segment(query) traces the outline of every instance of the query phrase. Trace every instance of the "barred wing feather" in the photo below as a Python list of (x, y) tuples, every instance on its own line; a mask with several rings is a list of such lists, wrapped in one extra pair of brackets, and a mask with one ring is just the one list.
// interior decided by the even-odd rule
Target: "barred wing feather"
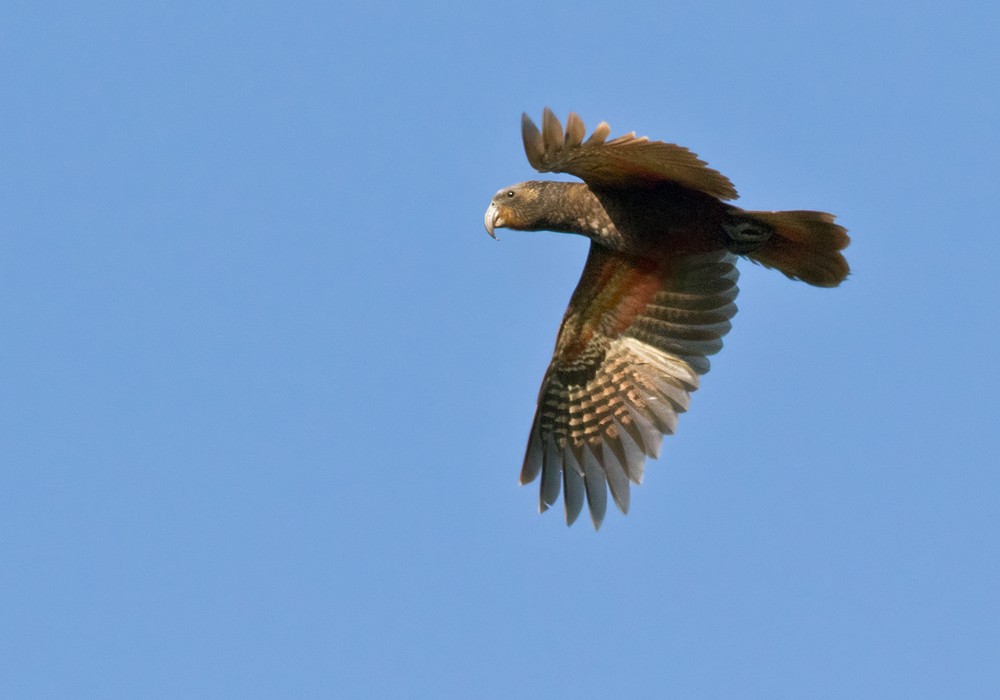
[(723, 251), (659, 262), (626, 258), (594, 244), (561, 326), (553, 358), (542, 384), (521, 475), (521, 483), (529, 483), (541, 475), (540, 510), (548, 510), (563, 491), (567, 524), (573, 524), (587, 502), (594, 527), (599, 527), (605, 515), (608, 489), (621, 512), (628, 513), (631, 483), (641, 483), (646, 456), (657, 457), (663, 435), (675, 432), (678, 414), (688, 409), (690, 393), (698, 387), (699, 376), (709, 370), (709, 356), (719, 351), (736, 309), (737, 277), (734, 255)]

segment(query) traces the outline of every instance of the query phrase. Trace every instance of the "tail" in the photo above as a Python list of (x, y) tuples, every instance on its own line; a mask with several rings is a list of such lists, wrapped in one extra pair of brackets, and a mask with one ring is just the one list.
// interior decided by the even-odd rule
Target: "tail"
[(815, 286), (836, 287), (849, 275), (849, 266), (841, 251), (848, 246), (850, 241), (845, 228), (834, 223), (835, 217), (828, 213), (813, 211), (747, 211), (740, 213), (754, 222), (762, 223), (772, 230), (769, 237), (758, 249), (743, 253), (750, 259), (768, 268), (774, 268), (793, 279), (798, 279)]

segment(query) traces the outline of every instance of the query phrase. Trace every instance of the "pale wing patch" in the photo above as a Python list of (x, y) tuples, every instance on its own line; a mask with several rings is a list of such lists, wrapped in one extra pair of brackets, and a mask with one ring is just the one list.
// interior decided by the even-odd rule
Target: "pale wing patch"
[[(557, 502), (561, 485), (566, 490), (566, 521), (571, 524), (580, 513), (585, 493), (595, 526), (600, 526), (605, 510), (605, 484), (610, 484), (613, 498), (623, 513), (629, 508), (629, 480), (640, 484), (646, 456), (658, 456), (662, 435), (674, 433), (678, 414), (687, 409), (690, 392), (698, 387), (698, 375), (687, 363), (635, 338), (621, 337), (612, 343), (600, 370), (586, 386), (552, 391), (547, 394), (532, 432), (522, 474), (522, 483), (531, 482), (541, 471), (540, 509), (544, 511)], [(550, 427), (543, 438), (541, 427), (542, 414)]]

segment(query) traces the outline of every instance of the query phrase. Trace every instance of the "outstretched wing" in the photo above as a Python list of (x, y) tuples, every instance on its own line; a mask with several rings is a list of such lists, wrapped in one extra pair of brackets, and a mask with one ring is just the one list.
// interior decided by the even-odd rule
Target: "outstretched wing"
[(626, 258), (593, 243), (582, 276), (572, 297), (557, 339), (554, 356), (543, 381), (521, 475), (521, 484), (532, 482), (541, 472), (540, 505), (542, 512), (554, 504), (564, 489), (567, 525), (577, 518), (586, 499), (595, 528), (600, 526), (605, 514), (608, 488), (621, 511), (628, 512), (631, 482), (641, 483), (646, 456), (657, 457), (663, 434), (673, 434), (678, 414), (688, 409), (689, 395), (698, 387), (699, 375), (709, 371), (708, 356), (719, 351), (735, 310), (738, 274), (733, 254), (723, 251), (660, 262)]
[(582, 120), (574, 113), (570, 113), (564, 133), (561, 123), (547, 107), (544, 111), (541, 132), (526, 114), (522, 115), (522, 134), (526, 154), (531, 165), (541, 172), (563, 172), (577, 176), (593, 187), (624, 187), (645, 186), (668, 181), (726, 200), (739, 198), (735, 188), (725, 176), (708, 166), (688, 149), (677, 145), (635, 136), (633, 132), (606, 142), (611, 127), (605, 122), (601, 122), (587, 141), (582, 141), (586, 131)]

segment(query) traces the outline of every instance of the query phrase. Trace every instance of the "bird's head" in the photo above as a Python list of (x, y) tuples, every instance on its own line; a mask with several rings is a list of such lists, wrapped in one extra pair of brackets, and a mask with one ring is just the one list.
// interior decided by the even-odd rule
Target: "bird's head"
[(494, 228), (506, 228), (518, 230), (541, 230), (545, 217), (546, 199), (543, 195), (546, 186), (552, 183), (540, 181), (525, 181), (500, 190), (495, 194), (485, 214), (484, 222), (488, 234), (495, 238)]

